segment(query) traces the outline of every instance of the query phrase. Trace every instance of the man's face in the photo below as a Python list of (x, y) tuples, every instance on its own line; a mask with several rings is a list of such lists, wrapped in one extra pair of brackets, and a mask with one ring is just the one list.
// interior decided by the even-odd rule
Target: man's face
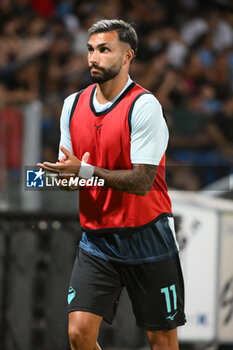
[(87, 45), (88, 51), (88, 60), (89, 70), (91, 77), (92, 81), (100, 84), (112, 79), (117, 76), (120, 72), (122, 68), (123, 64), (124, 53), (127, 48), (127, 44), (118, 40), (118, 34), (115, 30), (110, 32), (96, 33), (91, 36)]

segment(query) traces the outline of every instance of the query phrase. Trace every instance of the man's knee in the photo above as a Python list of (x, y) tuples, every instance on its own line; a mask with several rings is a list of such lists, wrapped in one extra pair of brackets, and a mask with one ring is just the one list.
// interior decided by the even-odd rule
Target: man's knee
[(177, 350), (179, 349), (177, 335), (177, 331), (175, 328), (174, 330), (168, 331), (148, 331), (147, 334), (150, 345), (152, 350)]
[(68, 333), (70, 341), (73, 346), (77, 345), (80, 343), (89, 343), (91, 340), (93, 336), (92, 332), (90, 328), (86, 326), (74, 324), (70, 324), (69, 327)]
[(150, 345), (152, 350), (177, 350), (177, 348), (173, 346), (171, 342), (165, 337), (160, 337), (162, 336), (155, 338), (154, 338), (150, 341)]
[(70, 342), (72, 349), (79, 349), (86, 348), (87, 345), (91, 350), (91, 348), (95, 349), (95, 347), (98, 335), (99, 326), (102, 318), (98, 316), (84, 313), (77, 313), (75, 312), (69, 315), (69, 324), (68, 333)]

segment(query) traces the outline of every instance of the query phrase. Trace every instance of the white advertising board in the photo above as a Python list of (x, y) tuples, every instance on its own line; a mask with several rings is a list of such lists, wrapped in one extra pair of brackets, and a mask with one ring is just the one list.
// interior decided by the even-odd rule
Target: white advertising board
[(180, 246), (180, 256), (183, 269), (185, 284), (185, 307), (187, 322), (185, 326), (179, 328), (179, 339), (182, 341), (200, 341), (207, 342), (216, 338), (216, 315), (217, 311), (216, 307), (217, 295), (216, 285), (217, 287), (218, 243), (218, 236), (219, 216), (217, 211), (194, 203), (173, 199), (173, 211), (178, 223), (177, 233)]
[(221, 241), (220, 262), (221, 260), (220, 269), (219, 281), (220, 289), (219, 309), (218, 330), (219, 328), (218, 338), (220, 342), (233, 342), (233, 212), (229, 213), (223, 213), (221, 216)]

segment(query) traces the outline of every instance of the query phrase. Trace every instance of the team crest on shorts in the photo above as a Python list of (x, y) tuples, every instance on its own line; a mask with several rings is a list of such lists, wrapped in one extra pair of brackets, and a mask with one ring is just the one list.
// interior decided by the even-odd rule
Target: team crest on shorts
[(70, 304), (74, 298), (76, 294), (76, 291), (72, 288), (74, 287), (70, 286), (68, 294), (68, 304)]

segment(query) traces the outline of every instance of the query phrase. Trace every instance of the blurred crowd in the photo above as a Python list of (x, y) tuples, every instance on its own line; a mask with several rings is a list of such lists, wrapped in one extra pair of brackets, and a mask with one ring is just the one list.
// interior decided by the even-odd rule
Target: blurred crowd
[[(63, 101), (68, 95), (85, 87), (91, 83), (87, 67), (86, 55), (87, 29), (95, 22), (101, 19), (119, 18), (133, 23), (139, 37), (139, 46), (138, 53), (131, 66), (131, 78), (154, 93), (162, 105), (169, 126), (170, 140), (168, 151), (168, 180), (170, 186), (185, 189), (197, 190), (223, 176), (229, 175), (230, 168), (233, 164), (233, 1), (229, 0), (206, 1), (202, 0), (17, 0), (0, 0), (0, 7), (0, 147), (11, 137), (7, 136), (8, 123), (15, 125), (16, 141), (15, 150), (19, 150), (21, 124), (19, 115), (20, 107), (34, 100), (43, 101), (42, 135), (43, 139), (43, 159), (53, 161), (57, 160), (57, 151), (59, 139), (59, 119)], [(16, 161), (9, 161), (8, 166), (20, 166)]]

